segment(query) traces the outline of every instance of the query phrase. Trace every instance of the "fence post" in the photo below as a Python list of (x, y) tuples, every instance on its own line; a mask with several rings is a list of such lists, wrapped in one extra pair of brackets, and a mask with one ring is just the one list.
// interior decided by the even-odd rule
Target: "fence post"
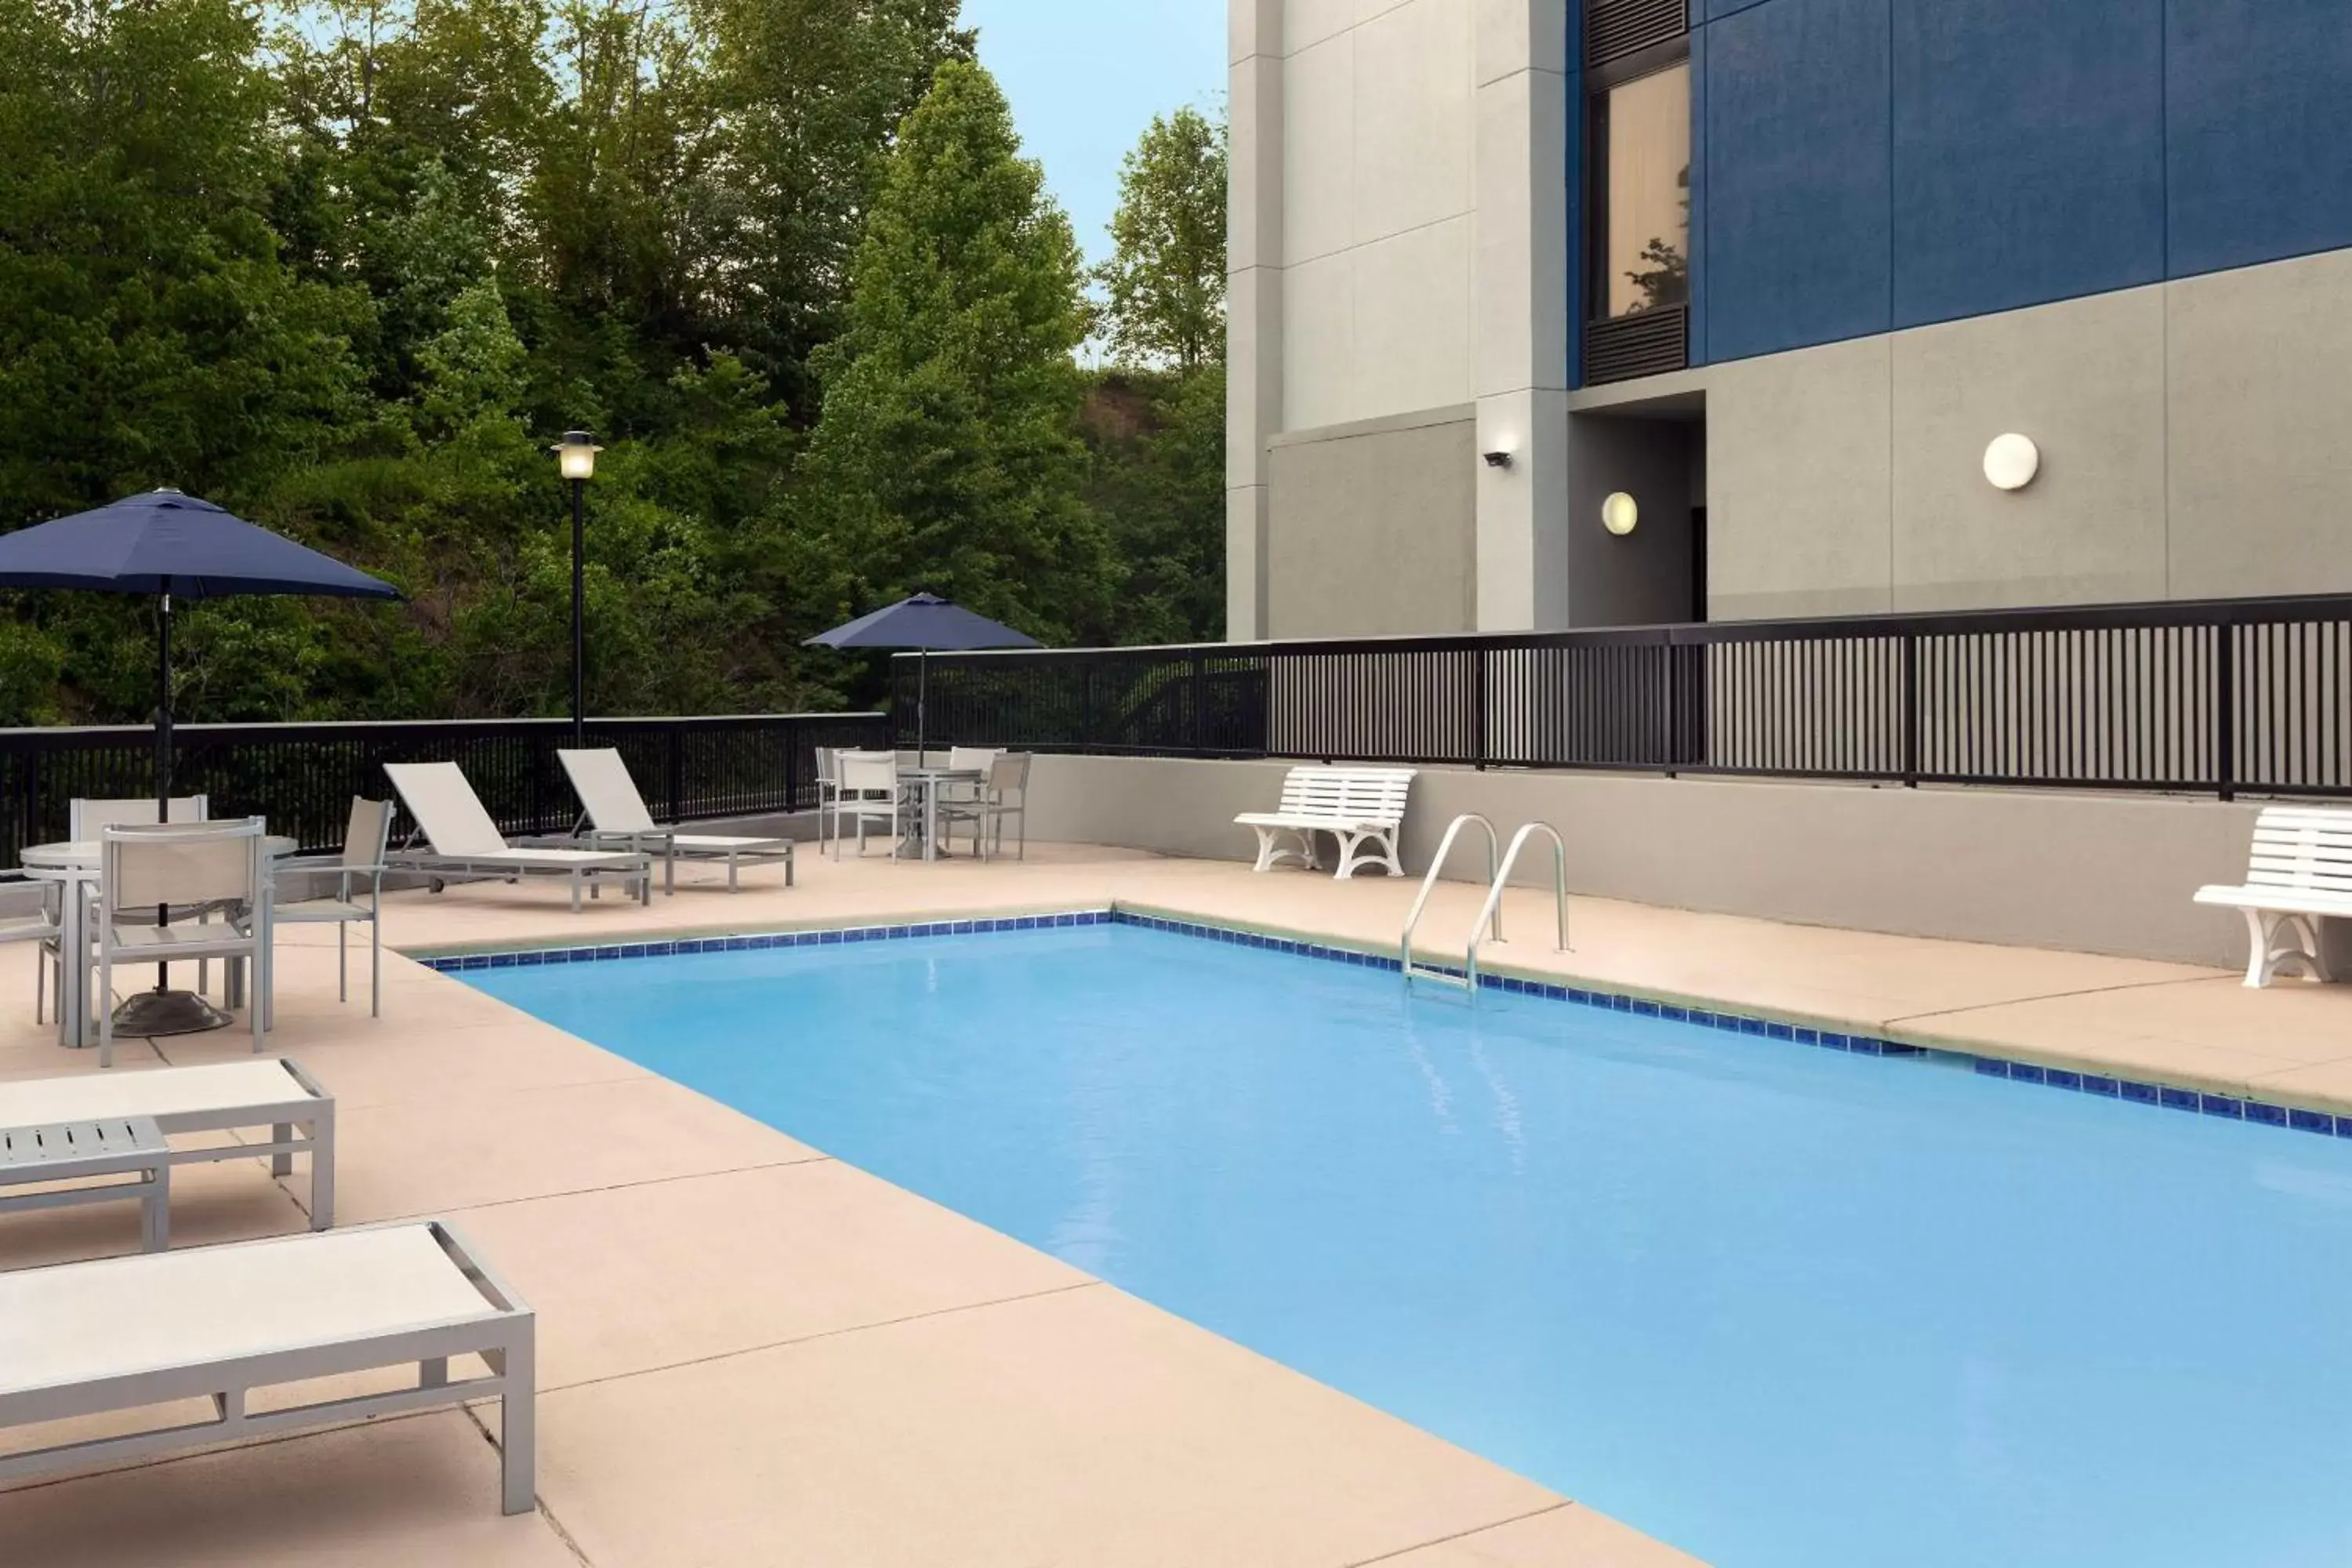
[(1664, 756), (1664, 776), (1672, 779), (1678, 777), (1682, 752), (1680, 649), (1670, 627), (1662, 633), (1664, 679), (1666, 690)]
[(1475, 768), (1478, 771), (1486, 771), (1489, 760), (1488, 731), (1489, 690), (1486, 649), (1475, 644), (1469, 650), (1475, 668), (1473, 718), (1476, 730), (1474, 744)]
[(682, 808), (683, 803), (682, 723), (673, 721), (667, 728), (667, 784), (669, 801), (668, 822), (677, 823), (685, 820)]
[(1207, 754), (1208, 720), (1206, 683), (1206, 657), (1196, 652), (1192, 658), (1192, 683), (1194, 721), (1193, 752), (1197, 755)]
[(2235, 721), (2234, 627), (2226, 622), (2215, 628), (2217, 687), (2215, 694), (2216, 780), (2219, 798), (2224, 802), (2235, 799), (2234, 755)]
[(42, 828), (40, 748), (27, 745), (21, 753), (24, 771), (25, 816), (21, 831), (10, 858), (12, 864), (19, 863), (17, 856), (23, 849), (35, 842)]
[(1902, 772), (1904, 787), (1917, 788), (1920, 767), (1920, 716), (1917, 636), (1906, 630), (1901, 637), (1901, 673)]

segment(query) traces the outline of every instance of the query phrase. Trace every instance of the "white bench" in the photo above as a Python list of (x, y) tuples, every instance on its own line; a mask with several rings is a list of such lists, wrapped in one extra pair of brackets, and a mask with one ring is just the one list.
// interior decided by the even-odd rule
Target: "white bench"
[[(0, 1481), (494, 1397), (501, 1402), (502, 1510), (512, 1515), (533, 1509), (535, 1318), (444, 1222), (426, 1220), (0, 1272), (0, 1432), (95, 1415), (149, 1411), (186, 1399), (210, 1402), (211, 1417), (0, 1453)], [(250, 1394), (346, 1373), (415, 1369), (376, 1391), (257, 1408)], [(488, 1364), (487, 1374), (451, 1376), (451, 1360), (472, 1355)]]
[(2257, 819), (2244, 886), (2205, 886), (2194, 895), (2198, 903), (2238, 909), (2247, 919), (2251, 949), (2245, 985), (2262, 988), (2282, 969), (2297, 970), (2322, 983), (2330, 979), (2316, 922), (2325, 918), (2352, 919), (2352, 811), (2280, 806), (2263, 809)]
[(1301, 765), (1288, 771), (1276, 811), (1242, 814), (1234, 821), (1257, 832), (1259, 851), (1254, 869), (1264, 872), (1281, 861), (1294, 859), (1308, 869), (1320, 868), (1314, 834), (1330, 833), (1340, 847), (1336, 877), (1344, 880), (1366, 865), (1379, 865), (1396, 877), (1403, 874), (1395, 846), (1414, 769)]

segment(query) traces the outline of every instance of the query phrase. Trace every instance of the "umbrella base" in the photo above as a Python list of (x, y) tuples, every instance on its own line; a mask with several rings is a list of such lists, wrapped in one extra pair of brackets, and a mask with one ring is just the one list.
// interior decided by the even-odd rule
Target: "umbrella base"
[(131, 995), (116, 1008), (112, 1026), (117, 1036), (175, 1036), (219, 1029), (233, 1022), (231, 1016), (195, 993), (173, 990), (144, 990)]

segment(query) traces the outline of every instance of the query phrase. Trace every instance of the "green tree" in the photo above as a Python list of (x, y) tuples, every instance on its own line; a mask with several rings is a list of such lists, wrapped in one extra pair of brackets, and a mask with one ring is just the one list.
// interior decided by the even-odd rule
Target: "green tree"
[(681, 192), (687, 265), (702, 314), (705, 341), (729, 347), (781, 397), (799, 423), (813, 422), (817, 398), (807, 358), (840, 331), (843, 288), (890, 140), (946, 59), (971, 59), (973, 37), (957, 26), (957, 0), (687, 0), (693, 31), (705, 44), (702, 97), (705, 127)]
[(1213, 363), (1189, 374), (1112, 369), (1100, 374), (1088, 401), (1085, 433), (1095, 460), (1087, 502), (1104, 522), (1119, 568), (1110, 624), (1117, 642), (1140, 644), (1220, 640), (1224, 626), (1224, 371)]
[(1094, 273), (1107, 298), (1103, 325), (1117, 364), (1097, 379), (1086, 428), (1095, 461), (1089, 500), (1105, 521), (1120, 567), (1113, 621), (1120, 640), (1138, 642), (1202, 640), (1221, 637), (1223, 626), (1226, 137), (1224, 124), (1187, 108), (1154, 120), (1123, 163), (1120, 204), (1110, 226), (1116, 252)]
[(48, 516), (162, 482), (205, 493), (238, 493), (320, 453), (336, 427), (358, 413), (361, 385), (348, 342), (364, 300), (289, 276), (268, 215), (270, 90), (251, 10), (230, 0), (162, 0), (157, 5), (63, 5), (12, 0), (0, 7), (0, 45), (10, 63), (0, 97), (0, 517)]
[(1117, 250), (1095, 273), (1107, 296), (1105, 324), (1113, 356), (1128, 365), (1160, 365), (1189, 373), (1224, 359), (1228, 152), (1226, 125), (1187, 107), (1154, 120), (1122, 163), (1120, 201), (1109, 227)]
[(950, 60), (899, 131), (852, 267), (845, 333), (818, 356), (826, 391), (804, 468), (800, 534), (803, 570), (822, 586), (814, 609), (822, 615), (929, 587), (1050, 641), (1100, 634), (1112, 571), (1101, 527), (1080, 500), (1087, 456), (1076, 430), (1084, 389), (1073, 356), (1087, 330), (1078, 255), (1066, 218), (1043, 192), (1040, 168), (1021, 155), (1009, 109), (992, 77), (976, 64)]

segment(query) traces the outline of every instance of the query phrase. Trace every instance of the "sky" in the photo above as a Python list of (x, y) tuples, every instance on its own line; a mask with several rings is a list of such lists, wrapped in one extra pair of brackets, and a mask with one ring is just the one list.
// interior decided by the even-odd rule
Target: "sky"
[(1078, 243), (1092, 261), (1110, 249), (1106, 229), (1117, 205), (1119, 163), (1153, 117), (1189, 104), (1206, 110), (1223, 108), (1226, 81), (1227, 0), (962, 0), (963, 20), (980, 30), (979, 57), (1001, 84), (1012, 106), (1026, 154), (1042, 162), (1050, 190), (1072, 220)]

